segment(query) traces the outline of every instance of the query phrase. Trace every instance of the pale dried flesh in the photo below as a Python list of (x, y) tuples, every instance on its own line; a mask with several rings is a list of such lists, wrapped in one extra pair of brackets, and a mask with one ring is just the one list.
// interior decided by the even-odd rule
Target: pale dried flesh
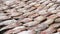
[(60, 34), (60, 0), (0, 0), (0, 34)]

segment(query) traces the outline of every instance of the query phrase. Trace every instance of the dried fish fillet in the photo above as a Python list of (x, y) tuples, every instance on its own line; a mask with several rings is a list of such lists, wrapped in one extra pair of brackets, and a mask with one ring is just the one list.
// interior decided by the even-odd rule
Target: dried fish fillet
[(60, 34), (60, 0), (0, 0), (0, 33), (3, 34)]
[(13, 19), (14, 20), (8, 20), (0, 23), (0, 27), (2, 25), (9, 25), (10, 24), (18, 22), (17, 21)]
[(17, 34), (34, 34), (36, 33), (32, 30), (27, 30), (29, 31), (23, 31)]
[(16, 33), (21, 32), (21, 31), (26, 29), (26, 27), (24, 26), (19, 26), (15, 28), (13, 28), (13, 29), (6, 32), (3, 34), (9, 34), (14, 33), (12, 34)]

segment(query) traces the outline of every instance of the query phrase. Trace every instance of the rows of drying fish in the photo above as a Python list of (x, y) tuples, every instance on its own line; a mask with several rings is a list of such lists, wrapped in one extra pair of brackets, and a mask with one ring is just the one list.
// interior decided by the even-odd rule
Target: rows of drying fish
[[(3, 34), (60, 34), (60, 0), (0, 0), (0, 33)], [(2, 32), (3, 31), (5, 32)]]

